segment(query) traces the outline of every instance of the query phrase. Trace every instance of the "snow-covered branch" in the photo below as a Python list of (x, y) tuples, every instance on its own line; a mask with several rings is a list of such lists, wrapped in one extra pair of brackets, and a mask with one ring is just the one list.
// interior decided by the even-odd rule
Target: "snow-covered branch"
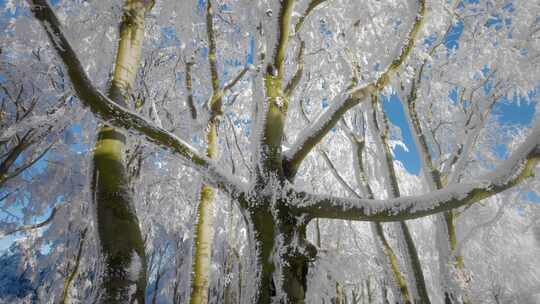
[(290, 98), (290, 96), (295, 89), (301, 81), (304, 69), (304, 60), (305, 42), (300, 40), (300, 44), (298, 52), (296, 57), (296, 61), (297, 67), (295, 72), (290, 80), (285, 87), (284, 92), (284, 94), (286, 98)]
[(300, 133), (296, 141), (288, 151), (284, 155), (284, 162), (288, 170), (289, 177), (294, 177), (302, 161), (309, 153), (326, 135), (337, 123), (344, 114), (350, 109), (361, 102), (365, 101), (368, 97), (383, 88), (387, 85), (391, 77), (401, 66), (404, 63), (414, 47), (417, 35), (421, 27), (425, 15), (426, 7), (425, 0), (418, 0), (418, 11), (413, 25), (405, 40), (404, 44), (399, 53), (396, 57), (383, 73), (381, 73), (377, 79), (371, 83), (362, 85), (347, 91), (337, 96), (328, 109), (319, 116), (310, 126)]
[(31, 10), (35, 17), (42, 25), (53, 47), (65, 65), (70, 79), (77, 94), (84, 105), (88, 107), (98, 118), (106, 123), (130, 132), (134, 131), (144, 136), (150, 141), (179, 155), (187, 164), (200, 172), (210, 184), (234, 196), (241, 191), (242, 185), (222, 171), (215, 162), (200, 154), (197, 150), (175, 135), (157, 126), (138, 114), (115, 103), (93, 85), (83, 68), (74, 50), (63, 33), (61, 23), (46, 0), (28, 0)]
[(298, 34), (302, 27), (307, 17), (319, 6), (327, 1), (328, 0), (311, 0), (305, 12), (300, 17), (296, 23), (295, 25), (294, 34)]
[(424, 195), (384, 200), (356, 199), (351, 199), (305, 193), (300, 191), (297, 195), (300, 202), (295, 207), (299, 213), (303, 213), (315, 218), (329, 218), (366, 221), (397, 221), (417, 218), (453, 209), (477, 202), (517, 185), (532, 175), (537, 164), (540, 159), (540, 122), (537, 122), (531, 133), (516, 151), (493, 172), (479, 177), (474, 182), (454, 184), (442, 189), (433, 191)]
[(53, 208), (48, 218), (43, 221), (39, 223), (26, 225), (3, 233), (0, 232), (0, 238), (8, 236), (19, 232), (23, 232), (31, 230), (40, 228), (49, 224), (54, 218), (57, 213), (65, 204), (61, 204), (54, 207)]

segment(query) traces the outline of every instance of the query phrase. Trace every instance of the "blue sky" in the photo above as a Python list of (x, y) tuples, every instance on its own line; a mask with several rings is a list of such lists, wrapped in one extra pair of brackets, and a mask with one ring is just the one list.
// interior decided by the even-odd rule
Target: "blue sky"
[[(408, 125), (402, 103), (400, 99), (396, 94), (389, 97), (383, 97), (383, 107), (388, 116), (391, 123), (400, 128), (404, 143), (408, 147), (408, 152), (402, 146), (396, 146), (393, 151), (397, 160), (403, 163), (408, 172), (418, 175), (420, 171), (420, 160), (418, 156), (418, 151), (413, 139), (411, 131)], [(535, 108), (536, 102), (532, 101), (522, 101), (518, 103), (514, 101), (503, 100), (494, 106), (493, 113), (501, 124), (510, 125), (516, 125), (522, 127), (530, 126), (535, 114)], [(506, 158), (506, 153), (502, 151), (507, 146), (501, 145), (496, 152), (502, 158)]]
[[(408, 172), (415, 174), (419, 174), (421, 165), (418, 156), (417, 149), (412, 138), (411, 130), (409, 128), (401, 100), (395, 94), (390, 96), (383, 96), (383, 107), (389, 118), (393, 124), (401, 129), (403, 140), (408, 149), (408, 152), (398, 145), (394, 149), (395, 158), (402, 162)], [(501, 124), (506, 124), (518, 125), (523, 127), (529, 125), (533, 119), (536, 103), (535, 98), (538, 92), (531, 92), (527, 97), (516, 97), (512, 100), (503, 100), (495, 105), (493, 112)], [(450, 50), (457, 50), (459, 47), (459, 40), (463, 32), (464, 26), (464, 22), (458, 21), (451, 28), (444, 40), (444, 45)], [(499, 28), (501, 19), (494, 18), (493, 22), (487, 24), (485, 26)], [(424, 44), (431, 45), (437, 38), (433, 36), (426, 39)], [(496, 153), (501, 156), (505, 156), (505, 146), (502, 145)], [(507, 6), (503, 9), (508, 10), (514, 9), (512, 5)], [(451, 92), (449, 96), (451, 98), (457, 92)], [(489, 91), (489, 81), (485, 89)], [(511, 20), (506, 20), (507, 25), (511, 23)], [(467, 1), (472, 3), (477, 1), (471, 0)], [(488, 72), (485, 69), (484, 73)]]
[[(407, 147), (407, 151), (402, 146), (396, 145), (393, 150), (395, 158), (401, 162), (409, 173), (417, 175), (420, 173), (421, 165), (417, 148), (414, 142), (400, 98), (396, 95), (383, 96), (383, 108), (389, 118), (390, 122), (401, 130), (402, 139)], [(534, 115), (538, 115), (535, 111), (537, 94), (540, 93), (540, 86), (535, 92), (531, 92), (526, 96), (516, 96), (513, 100), (503, 99), (494, 106), (492, 113), (502, 125), (514, 125), (520, 127), (528, 127), (534, 119)], [(464, 22), (457, 22), (453, 26), (448, 34), (445, 38), (444, 44), (448, 49), (455, 50), (459, 49), (459, 40), (463, 32)], [(511, 25), (511, 19), (502, 20), (499, 16), (494, 16), (494, 19), (485, 26), (492, 27), (498, 30), (504, 25)], [(494, 153), (502, 159), (507, 158), (507, 150), (506, 145), (502, 144), (495, 147)], [(536, 203), (540, 203), (540, 197), (532, 192), (524, 194), (525, 198)], [(424, 42), (428, 45), (434, 43), (436, 37), (430, 37)], [(513, 5), (508, 5), (503, 9), (508, 10), (513, 10)], [(485, 88), (487, 92), (490, 88), (490, 83), (488, 82)], [(448, 97), (452, 98), (452, 91)], [(482, 72), (487, 73), (487, 68)], [(473, 0), (469, 0), (469, 2), (476, 2)]]
[[(407, 122), (402, 103), (398, 96), (394, 95), (389, 97), (383, 97), (383, 107), (389, 118), (390, 122), (401, 130), (402, 139), (407, 147), (407, 151), (402, 146), (396, 145), (393, 150), (396, 160), (400, 161), (408, 172), (412, 174), (419, 175), (421, 167), (420, 159), (419, 158), (417, 148), (414, 142), (411, 131)], [(536, 101), (532, 100), (509, 100), (503, 99), (495, 105), (492, 113), (502, 125), (513, 125), (521, 128), (530, 126), (535, 116), (539, 114), (535, 112)], [(504, 143), (495, 147), (494, 152), (499, 158), (504, 159), (508, 158), (507, 147)], [(540, 204), (540, 196), (531, 191), (523, 194), (523, 198), (529, 201)]]

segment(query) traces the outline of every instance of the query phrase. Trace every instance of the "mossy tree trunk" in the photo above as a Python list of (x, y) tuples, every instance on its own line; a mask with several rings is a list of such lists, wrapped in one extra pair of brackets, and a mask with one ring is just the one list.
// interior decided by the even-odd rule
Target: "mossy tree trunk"
[[(146, 275), (146, 260), (143, 240), (129, 183), (125, 160), (126, 138), (120, 131), (108, 126), (102, 126), (99, 131), (93, 157), (93, 171), (92, 190), (96, 213), (98, 237), (101, 248), (103, 267), (101, 278), (102, 289), (98, 299), (98, 303), (145, 303)], [(108, 95), (115, 102), (123, 106), (127, 106), (128, 95), (133, 89), (138, 68), (140, 64), (141, 48), (144, 35), (144, 21), (145, 13), (151, 8), (153, 3), (149, 1), (126, 0), (123, 15), (120, 25), (120, 36), (115, 65)]]

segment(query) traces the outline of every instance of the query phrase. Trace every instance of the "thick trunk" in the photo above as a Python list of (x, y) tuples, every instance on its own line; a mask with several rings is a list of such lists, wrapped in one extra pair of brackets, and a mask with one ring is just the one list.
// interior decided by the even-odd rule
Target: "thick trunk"
[[(100, 128), (94, 152), (93, 163), (93, 180), (92, 184), (93, 198), (96, 209), (97, 228), (101, 248), (104, 267), (101, 277), (102, 290), (98, 299), (99, 303), (145, 303), (146, 275), (146, 261), (142, 237), (125, 166), (125, 136), (113, 128), (105, 126)], [(141, 47), (144, 34), (144, 14), (151, 7), (152, 3), (147, 1), (127, 0), (124, 7), (124, 12), (120, 26), (120, 38), (113, 75), (109, 92), (109, 97), (118, 104), (125, 106), (128, 94), (133, 88), (140, 61)]]
[(276, 296), (276, 289), (272, 278), (275, 270), (273, 262), (274, 238), (275, 236), (274, 223), (270, 212), (257, 211), (252, 213), (253, 231), (256, 264), (258, 273), (257, 275), (255, 288), (256, 288), (254, 297), (251, 301), (252, 303), (261, 304), (267, 304), (271, 303), (272, 297)]
[(126, 170), (124, 166), (124, 145), (125, 137), (120, 133), (109, 127), (102, 127), (99, 133), (98, 140), (94, 152), (94, 173), (93, 184), (94, 202), (97, 210), (97, 227), (103, 258), (102, 290), (99, 303), (144, 303), (144, 293), (146, 286), (146, 266), (144, 246), (131, 194), (127, 182)]
[[(305, 303), (305, 297), (307, 289), (307, 285), (308, 263), (315, 253), (313, 246), (306, 241), (304, 228), (301, 228), (286, 234), (282, 232), (283, 242), (278, 258), (279, 264), (275, 266), (280, 270), (278, 273), (281, 277), (280, 285), (278, 283), (278, 290), (281, 289), (284, 293), (281, 298), (279, 296), (280, 303), (296, 303), (301, 304)], [(307, 249), (305, 252), (301, 249)]]
[(305, 240), (305, 223), (298, 223), (295, 217), (278, 207), (278, 211), (271, 212), (267, 210), (252, 212), (251, 219), (253, 223), (257, 263), (259, 274), (257, 281), (257, 294), (251, 303), (263, 304), (276, 303), (299, 304), (305, 303), (305, 297), (307, 289), (308, 262), (316, 256), (316, 248)]

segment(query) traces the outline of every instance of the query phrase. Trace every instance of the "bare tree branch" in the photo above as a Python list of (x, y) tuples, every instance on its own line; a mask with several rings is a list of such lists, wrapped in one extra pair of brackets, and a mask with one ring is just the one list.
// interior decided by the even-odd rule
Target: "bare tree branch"
[(50, 149), (52, 148), (55, 143), (56, 142), (54, 142), (49, 145), (37, 156), (30, 161), (21, 166), (17, 168), (12, 172), (8, 174), (1, 179), (0, 180), (0, 185), (2, 185), (8, 180), (17, 176), (25, 170), (32, 166), (45, 156)]
[(194, 63), (192, 62), (187, 62), (186, 60), (185, 65), (185, 84), (188, 96), (187, 97), (187, 101), (191, 116), (192, 119), (197, 119), (197, 110), (194, 103), (193, 91), (191, 69)]
[(35, 133), (34, 130), (31, 129), (24, 134), (20, 139), (16, 135), (17, 143), (7, 154), (5, 158), (0, 162), (0, 185), (4, 184), (6, 180), (10, 178), (10, 170), (13, 165), (18, 157), (30, 146), (31, 146), (34, 141), (33, 137)]
[(330, 170), (333, 175), (338, 181), (342, 186), (344, 188), (354, 197), (358, 198), (362, 198), (347, 182), (339, 173), (337, 169), (331, 160), (328, 154), (324, 151), (320, 150), (319, 153), (323, 158), (330, 169)]
[(64, 286), (61, 298), (61, 304), (65, 304), (69, 303), (69, 289), (71, 288), (71, 284), (76, 276), (78, 272), (82, 255), (83, 249), (88, 228), (84, 228), (80, 234), (79, 244), (77, 254), (75, 258), (75, 264), (72, 270), (67, 277), (64, 283)]

